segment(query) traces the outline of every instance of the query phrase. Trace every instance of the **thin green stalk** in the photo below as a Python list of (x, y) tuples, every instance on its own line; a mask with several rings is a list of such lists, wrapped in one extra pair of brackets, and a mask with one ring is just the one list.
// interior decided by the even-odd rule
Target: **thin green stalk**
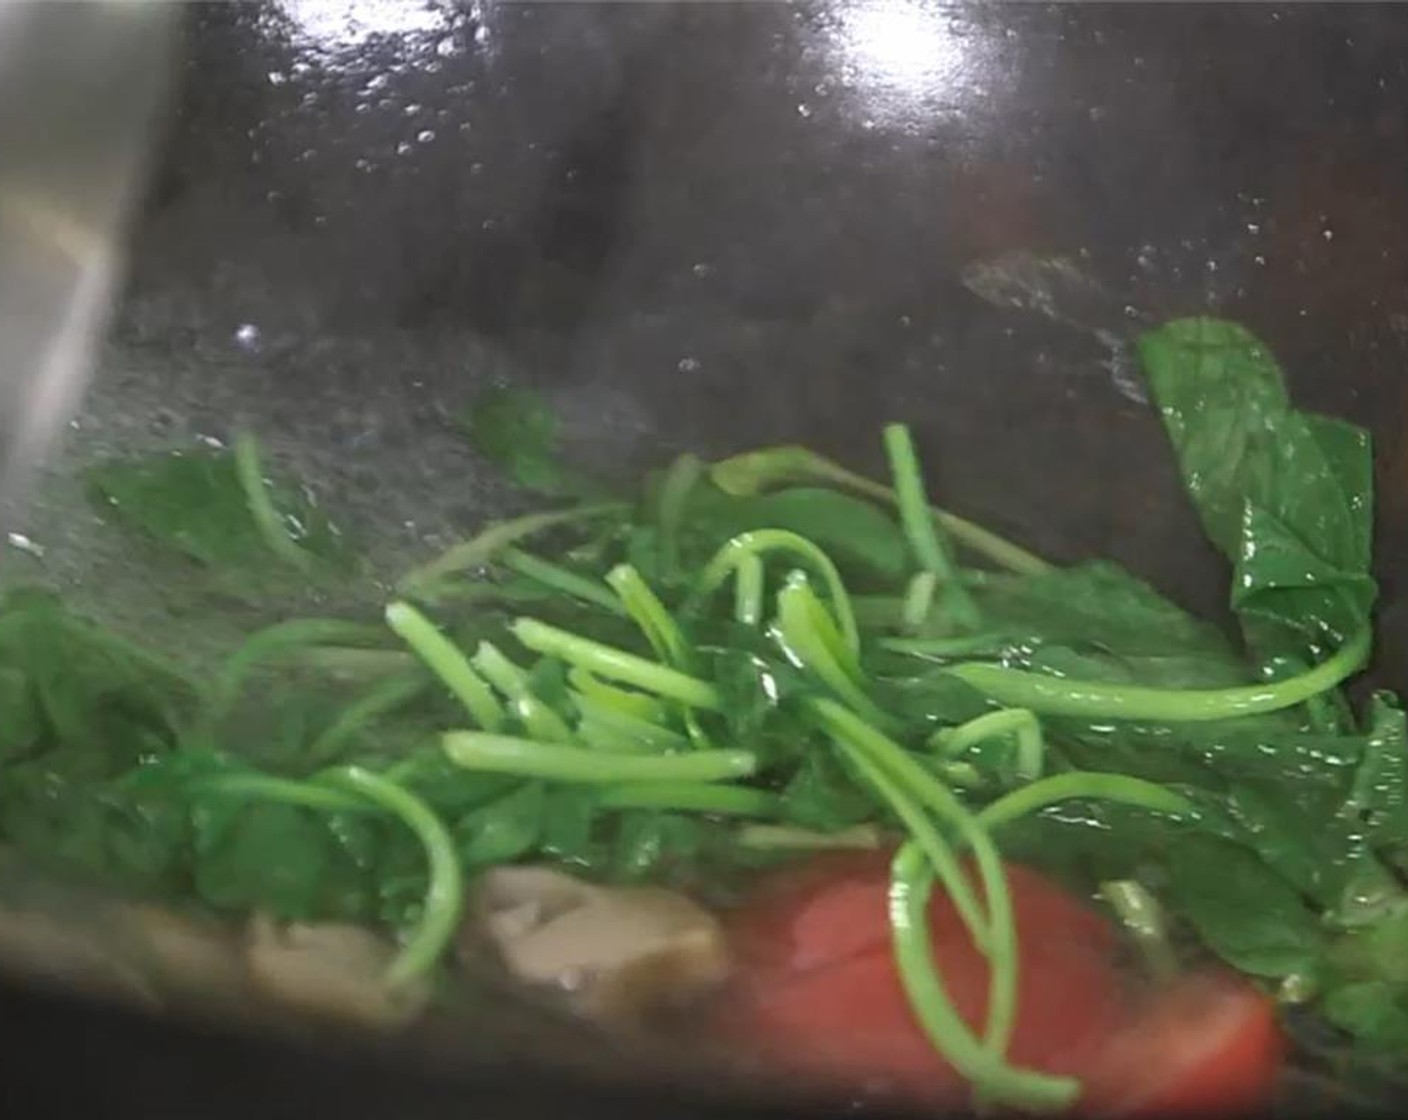
[(416, 669), (418, 662), (413, 655), (403, 650), (383, 649), (368, 649), (336, 645), (310, 647), (299, 652), (296, 664), (319, 671), (339, 680), (362, 682)]
[(405, 602), (393, 602), (384, 609), (387, 624), (425, 663), (456, 697), (480, 726), (491, 732), (503, 725), (504, 710), (486, 682), (476, 673), (460, 650), (447, 638), (417, 609)]
[(574, 738), (571, 728), (552, 708), (537, 697), (530, 688), (527, 673), (507, 657), (492, 643), (486, 640), (480, 642), (475, 654), (470, 660), (473, 668), (507, 699), (513, 711), (530, 735), (546, 741), (568, 743)]
[(1170, 979), (1176, 975), (1178, 968), (1176, 957), (1168, 940), (1161, 908), (1151, 893), (1135, 880), (1112, 880), (1101, 884), (1100, 893), (1139, 948), (1152, 974), (1159, 979)]
[(260, 774), (220, 774), (197, 780), (195, 787), (198, 791), (220, 793), (247, 799), (269, 800), (327, 812), (369, 812), (371, 807), (361, 798), (348, 793), (299, 780), (281, 778)]
[(933, 608), (939, 585), (939, 578), (936, 572), (926, 570), (915, 574), (910, 581), (902, 601), (900, 623), (902, 629), (909, 633), (916, 633), (922, 630)]
[(921, 847), (912, 841), (900, 847), (892, 866), (890, 916), (897, 969), (912, 1010), (936, 1050), (982, 1093), (1001, 1102), (1039, 1111), (1060, 1110), (1073, 1103), (1080, 1091), (1079, 1081), (1013, 1067), (973, 1034), (954, 1007), (933, 959), (927, 909), (935, 874)]
[(954, 666), (946, 670), (995, 701), (1007, 706), (1027, 708), (1040, 715), (1164, 722), (1212, 721), (1268, 713), (1300, 704), (1351, 676), (1364, 662), (1371, 646), (1371, 633), (1366, 629), (1350, 640), (1330, 658), (1304, 674), (1274, 682), (1222, 689), (1169, 689), (1074, 680), (987, 664), (972, 663)]
[(956, 727), (940, 729), (930, 738), (927, 745), (951, 760), (984, 741), (1014, 736), (1016, 740), (1016, 776), (1024, 782), (1031, 782), (1040, 777), (1043, 767), (1045, 748), (1040, 722), (1029, 709), (1011, 708), (985, 714)]
[(584, 743), (597, 749), (633, 753), (666, 753), (688, 749), (691, 741), (686, 735), (648, 719), (643, 719), (626, 711), (599, 703), (589, 697), (574, 693), (574, 701), (581, 714), (576, 734)]
[(667, 470), (661, 484), (657, 514), (661, 568), (667, 577), (672, 577), (679, 571), (679, 535), (689, 498), (705, 471), (705, 463), (692, 453), (685, 453), (676, 458)]
[(581, 697), (600, 707), (610, 709), (646, 722), (659, 723), (666, 718), (666, 709), (656, 696), (632, 690), (617, 688), (604, 682), (590, 672), (578, 666), (572, 666), (568, 672), (568, 681)]
[(875, 825), (859, 825), (831, 832), (825, 832), (784, 825), (757, 824), (741, 827), (735, 837), (735, 842), (741, 847), (767, 851), (877, 850), (882, 844), (885, 836)]
[(308, 746), (307, 757), (319, 765), (327, 764), (335, 760), (346, 744), (355, 734), (381, 717), (399, 708), (425, 691), (428, 680), (420, 673), (388, 678), (379, 682), (361, 698), (346, 708), (333, 723)]
[(741, 625), (756, 626), (761, 622), (765, 587), (765, 569), (760, 557), (754, 554), (740, 558), (736, 565), (734, 581), (734, 617)]
[(225, 661), (218, 672), (213, 693), (213, 703), (217, 717), (225, 712), (238, 695), (248, 671), (255, 665), (278, 654), (303, 646), (340, 645), (384, 638), (384, 632), (375, 626), (338, 619), (314, 618), (300, 618), (274, 624), (252, 634)]
[(831, 701), (817, 701), (811, 709), (821, 728), (842, 751), (856, 769), (894, 811), (904, 825), (923, 845), (976, 946), (988, 953), (991, 938), (989, 922), (951, 847), (906, 787), (896, 782), (865, 748), (857, 743), (853, 728), (835, 718), (835, 712), (820, 707), (824, 703), (845, 712)]
[(668, 756), (607, 754), (579, 748), (534, 742), (526, 739), (468, 731), (454, 731), (442, 736), (442, 747), (451, 761), (468, 769), (504, 773), (574, 783), (612, 783), (638, 781), (726, 782), (751, 776), (756, 770), (757, 758), (750, 752), (735, 750), (696, 751)]
[[(993, 843), (981, 828), (973, 828), (967, 837), (982, 880), (988, 909), (986, 924), (967, 926), (975, 946), (987, 956), (989, 963), (988, 1017), (983, 1043), (999, 1058), (1008, 1046), (1015, 1021), (1018, 968), (1015, 925), (1005, 874)], [(960, 915), (965, 895), (977, 911), (977, 902), (958, 863), (956, 849), (943, 841), (910, 789), (900, 785), (881, 760), (856, 744), (851, 749), (851, 762), (898, 814), (940, 878)], [(959, 893), (954, 893), (954, 883), (961, 885)]]
[(702, 571), (690, 596), (689, 604), (693, 606), (715, 592), (746, 557), (781, 551), (790, 553), (815, 569), (825, 582), (833, 611), (848, 648), (857, 654), (859, 650), (859, 634), (849, 597), (839, 572), (827, 554), (809, 539), (785, 529), (759, 529), (740, 534), (723, 545)]
[(893, 478), (895, 498), (902, 526), (921, 570), (932, 573), (936, 581), (944, 585), (946, 599), (958, 623), (965, 629), (973, 628), (979, 619), (976, 605), (957, 577), (957, 568), (939, 532), (925, 493), (922, 474), (908, 428), (902, 424), (890, 424), (883, 429), (883, 439)]
[(804, 573), (792, 572), (777, 597), (776, 637), (792, 659), (816, 675), (840, 698), (871, 721), (888, 726), (893, 722), (865, 693), (861, 686), (859, 668), (825, 610), (812, 591)]
[(435, 559), (408, 572), (398, 581), (397, 588), (403, 593), (421, 596), (438, 582), (457, 573), (482, 566), (492, 560), (504, 549), (526, 538), (550, 529), (579, 522), (623, 513), (629, 508), (623, 502), (603, 502), (571, 509), (540, 512), (489, 525), (475, 537), (455, 545)]
[[(722, 491), (738, 496), (748, 496), (781, 484), (797, 481), (816, 481), (827, 482), (888, 503), (894, 503), (897, 497), (888, 487), (859, 475), (804, 447), (791, 445), (767, 448), (741, 454), (713, 464), (710, 469), (711, 478)], [(943, 509), (930, 506), (930, 513), (953, 538), (971, 551), (987, 558), (1013, 572), (1025, 575), (1039, 574), (1053, 569), (1048, 562), (985, 528)]]
[(720, 710), (721, 703), (718, 693), (712, 684), (622, 650), (591, 640), (531, 618), (518, 618), (511, 626), (512, 632), (525, 647), (541, 655), (555, 657), (606, 679), (633, 686), (688, 705), (709, 710)]
[(893, 652), (940, 660), (998, 652), (1021, 638), (1010, 633), (991, 631), (985, 633), (959, 637), (938, 637), (934, 638), (916, 637), (881, 637), (876, 644), (882, 649)]
[(1086, 771), (1074, 771), (1049, 776), (1012, 791), (993, 801), (976, 814), (978, 822), (990, 829), (995, 829), (1009, 822), (1065, 800), (1078, 799), (1104, 800), (1177, 816), (1192, 815), (1196, 811), (1193, 803), (1180, 794), (1161, 785), (1122, 774)]
[(307, 572), (313, 565), (314, 557), (298, 544), (290, 532), (286, 521), (274, 506), (270, 492), (263, 476), (258, 441), (250, 433), (240, 432), (234, 437), (233, 448), (235, 471), (245, 498), (247, 508), (265, 545), (275, 554), (300, 571)]
[(421, 799), (395, 783), (359, 767), (347, 766), (320, 776), (321, 781), (353, 791), (400, 819), (419, 839), (426, 853), (429, 878), (419, 921), (388, 970), (387, 981), (394, 988), (432, 971), (450, 943), (459, 925), (463, 908), (463, 872), (451, 835), (436, 815)]
[(619, 564), (607, 574), (605, 581), (615, 593), (619, 600), (618, 606), (638, 625), (658, 659), (673, 667), (687, 669), (688, 651), (683, 635), (674, 619), (637, 570), (629, 564)]
[(547, 561), (516, 548), (511, 547), (503, 550), (497, 558), (497, 562), (517, 573), (571, 597), (590, 603), (614, 614), (623, 614), (621, 605), (609, 591), (595, 580), (580, 575), (560, 565)]
[(605, 787), (598, 793), (595, 802), (598, 806), (615, 809), (639, 808), (749, 817), (773, 818), (780, 813), (783, 804), (777, 794), (748, 787), (676, 781), (631, 783)]

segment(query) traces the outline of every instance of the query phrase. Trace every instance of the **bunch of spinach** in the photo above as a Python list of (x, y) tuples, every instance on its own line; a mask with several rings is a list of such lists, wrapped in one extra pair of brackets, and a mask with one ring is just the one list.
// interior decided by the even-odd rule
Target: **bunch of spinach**
[[(964, 518), (930, 507), (906, 429), (885, 430), (893, 485), (872, 481), (800, 447), (764, 448), (709, 465), (686, 454), (619, 499), (585, 501), (495, 524), (398, 579), (398, 600), (351, 617), (290, 619), (254, 633), (205, 680), (69, 615), (54, 598), (17, 592), (0, 604), (0, 834), (41, 861), (150, 893), (197, 898), (216, 910), (379, 922), (407, 931), (391, 982), (435, 967), (459, 917), (461, 880), (481, 868), (519, 860), (550, 861), (596, 878), (680, 883), (719, 897), (755, 867), (810, 849), (906, 839), (896, 876), (940, 881), (991, 957), (993, 1016), (1012, 1014), (1014, 938), (996, 849), (1082, 883), (1140, 883), (1207, 952), (1321, 1010), (1366, 1049), (1408, 1042), (1408, 900), (1399, 878), (1408, 861), (1408, 728), (1396, 698), (1377, 693), (1357, 712), (1341, 687), (1368, 657), (1372, 604), (1370, 447), (1359, 428), (1293, 409), (1276, 363), (1258, 340), (1230, 322), (1188, 318), (1150, 331), (1139, 343), (1147, 378), (1199, 517), (1229, 563), (1237, 636), (1191, 616), (1130, 573), (1100, 560), (1059, 569)], [(247, 436), (229, 453), (191, 453), (107, 464), (93, 474), (94, 495), (125, 527), (255, 599), (277, 580), (332, 579), (351, 564), (339, 533), (291, 487), (268, 484)], [(482, 453), (539, 493), (568, 494), (551, 413), (524, 391), (498, 389), (471, 411), (466, 427)], [(1075, 1091), (1069, 1083), (1010, 1066), (998, 1046), (964, 1070), (995, 1099), (1058, 1105)], [(940, 1007), (916, 1005), (952, 1057), (979, 1052)], [(967, 849), (985, 871), (979, 892), (955, 861)], [(901, 969), (932, 967), (912, 952)]]

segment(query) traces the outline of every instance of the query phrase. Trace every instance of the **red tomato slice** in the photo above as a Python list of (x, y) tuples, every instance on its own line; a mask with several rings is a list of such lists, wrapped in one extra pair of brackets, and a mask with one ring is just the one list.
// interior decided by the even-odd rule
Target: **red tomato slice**
[[(916, 1023), (894, 966), (887, 906), (890, 852), (831, 855), (767, 883), (731, 925), (739, 967), (733, 998), (725, 1005), (731, 1035), (768, 1054), (773, 1064), (836, 1084), (885, 1088), (909, 1097), (934, 1098), (959, 1094), (963, 1084)], [(1052, 1073), (1075, 1073), (1090, 1047), (1116, 1029), (1125, 1012), (1122, 981), (1113, 962), (1116, 932), (1097, 914), (1034, 872), (1015, 864), (1006, 867), (1019, 939), (1018, 1019), (1009, 1052), (1015, 1062)], [(937, 890), (928, 907), (934, 951), (952, 1003), (971, 1028), (980, 1032), (986, 1017), (989, 970), (949, 899)]]
[[(1135, 1002), (1116, 961), (1118, 934), (1101, 914), (1031, 870), (1011, 863), (1006, 868), (1019, 938), (1018, 1016), (1009, 1052), (1012, 1061), (1029, 1068), (1078, 1077), (1085, 1087), (1079, 1111), (1107, 1116), (1149, 1117), (1251, 1108), (1267, 1103), (1283, 1052), (1273, 1008), (1252, 986), (1234, 978), (1201, 978)], [(890, 852), (831, 854), (767, 881), (730, 922), (739, 968), (721, 1007), (720, 1027), (734, 1043), (746, 1046), (772, 1068), (839, 1091), (892, 1094), (928, 1102), (962, 1099), (963, 1081), (930, 1043), (911, 1012), (893, 962), (887, 907)], [(985, 1019), (989, 970), (949, 900), (937, 891), (928, 908), (935, 958), (954, 1007), (976, 1032)]]
[(1139, 1118), (1252, 1114), (1269, 1103), (1287, 1047), (1271, 1000), (1241, 978), (1221, 975), (1188, 979), (1162, 995), (1131, 1026), (1109, 1042), (1094, 1065), (1084, 1075), (1085, 1089), (1081, 1111), (1087, 1114)]

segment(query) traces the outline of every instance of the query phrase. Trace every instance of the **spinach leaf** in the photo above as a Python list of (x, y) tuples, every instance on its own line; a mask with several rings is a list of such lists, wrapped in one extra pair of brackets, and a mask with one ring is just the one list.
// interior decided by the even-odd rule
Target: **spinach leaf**
[(1365, 980), (1342, 985), (1329, 991), (1320, 1003), (1324, 1014), (1332, 1023), (1354, 1036), (1357, 1043), (1378, 1052), (1400, 1054), (1408, 1045), (1408, 987), (1383, 980)]
[(1217, 627), (1195, 618), (1118, 565), (1103, 561), (1092, 561), (1020, 578), (1002, 578), (978, 585), (973, 592), (988, 626), (1055, 644), (1081, 644), (1126, 656), (1199, 656), (1225, 664), (1233, 662), (1235, 655)]
[(1170, 879), (1170, 894), (1179, 913), (1193, 925), (1207, 945), (1234, 967), (1254, 975), (1275, 978), (1314, 970), (1326, 943), (1322, 928), (1299, 894), (1247, 848), (1212, 836), (1190, 833), (1172, 846), (1165, 863)]
[(476, 450), (507, 473), (518, 485), (544, 492), (557, 492), (563, 485), (563, 471), (558, 461), (558, 419), (540, 394), (524, 387), (496, 386), (482, 392), (465, 416), (466, 430)]
[(335, 839), (324, 817), (308, 809), (272, 801), (249, 801), (238, 795), (216, 792), (199, 797), (193, 809), (195, 889), (203, 900), (215, 908), (233, 910), (263, 910), (288, 921), (359, 917), (367, 911), (369, 885), (362, 870)]
[(548, 801), (545, 788), (541, 782), (526, 782), (505, 795), (462, 817), (452, 828), (458, 851), (467, 868), (472, 869), (511, 862), (528, 854), (537, 846), (543, 834)]
[(1389, 847), (1408, 845), (1408, 720), (1396, 697), (1387, 692), (1378, 692), (1372, 697), (1369, 709), (1368, 732), (1361, 760), (1353, 777), (1348, 807), (1358, 823), (1367, 830), (1367, 840), (1371, 845)]
[(1266, 347), (1243, 327), (1211, 318), (1176, 320), (1142, 336), (1138, 344), (1147, 377), (1177, 455), (1184, 482), (1210, 538), (1236, 566), (1233, 603), (1242, 615), (1247, 639), (1261, 656), (1305, 651), (1307, 634), (1324, 634), (1336, 642), (1367, 623), (1375, 591), (1368, 575), (1372, 531), (1371, 456), (1367, 433), (1343, 423), (1292, 409), (1280, 370)]
[(728, 516), (730, 535), (754, 529), (771, 528), (784, 529), (809, 538), (829, 554), (844, 573), (852, 570), (880, 579), (899, 580), (911, 567), (907, 543), (895, 520), (878, 506), (835, 490), (812, 487), (795, 487), (735, 501)]
[[(217, 576), (223, 590), (247, 596), (267, 592), (271, 583), (291, 577), (286, 555), (271, 545), (268, 531), (283, 533), (285, 554), (290, 546), (313, 567), (334, 574), (347, 574), (353, 562), (341, 534), (302, 488), (260, 479), (243, 481), (233, 453), (225, 450), (189, 449), (103, 462), (88, 470), (89, 494), (100, 513), (187, 557)], [(277, 524), (262, 527), (256, 509), (264, 496), (272, 506)], [(246, 484), (262, 486), (263, 494), (251, 494)]]

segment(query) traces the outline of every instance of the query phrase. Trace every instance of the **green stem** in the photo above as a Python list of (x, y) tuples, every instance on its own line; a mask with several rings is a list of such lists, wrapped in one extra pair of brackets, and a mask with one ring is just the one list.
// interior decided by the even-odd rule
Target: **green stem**
[[(885, 502), (894, 503), (897, 497), (888, 487), (859, 475), (804, 447), (792, 445), (767, 448), (741, 454), (713, 464), (710, 470), (715, 485), (731, 495), (747, 496), (777, 485), (793, 481), (824, 481)], [(930, 513), (954, 539), (972, 551), (1014, 572), (1025, 575), (1040, 574), (1054, 567), (1041, 558), (983, 527), (940, 508), (930, 506)]]
[(757, 769), (757, 759), (751, 752), (735, 750), (696, 751), (669, 756), (606, 754), (573, 747), (539, 743), (521, 738), (458, 730), (442, 736), (442, 748), (453, 763), (470, 769), (577, 783), (608, 783), (642, 781), (724, 782), (751, 776)]
[(362, 798), (337, 790), (323, 787), (304, 781), (280, 778), (261, 774), (223, 774), (199, 780), (194, 784), (197, 791), (221, 793), (243, 798), (274, 801), (326, 812), (367, 812), (370, 808)]
[(455, 545), (435, 559), (406, 573), (396, 585), (399, 591), (421, 597), (436, 583), (454, 574), (486, 564), (506, 548), (521, 540), (546, 530), (587, 520), (624, 513), (628, 507), (622, 502), (605, 502), (570, 509), (534, 513), (506, 521), (492, 524), (475, 537)]
[(984, 714), (957, 727), (941, 729), (929, 739), (928, 746), (939, 751), (947, 758), (952, 759), (984, 741), (1014, 735), (1017, 741), (1016, 760), (1016, 774), (1024, 783), (1036, 780), (1042, 772), (1045, 749), (1040, 722), (1029, 709), (1011, 708)]
[(634, 567), (628, 564), (619, 564), (606, 575), (606, 582), (619, 598), (618, 609), (623, 607), (625, 612), (639, 627), (658, 658), (670, 666), (683, 669), (687, 667), (688, 650), (682, 633), (664, 605)]
[(903, 630), (909, 633), (915, 633), (922, 630), (932, 609), (939, 584), (939, 578), (935, 572), (927, 570), (915, 574), (909, 583), (902, 601), (900, 623)]
[(419, 610), (404, 602), (393, 602), (384, 609), (387, 624), (425, 663), (457, 698), (481, 727), (492, 732), (503, 725), (504, 711), (487, 684), (475, 671), (459, 649), (447, 638)]
[(767, 851), (875, 850), (881, 847), (884, 837), (880, 829), (873, 825), (859, 825), (831, 832), (825, 832), (784, 825), (759, 824), (742, 827), (736, 835), (735, 842), (741, 847)]
[(893, 861), (890, 916), (897, 969), (910, 1006), (929, 1040), (948, 1062), (981, 1092), (1004, 1103), (1035, 1110), (1059, 1110), (1072, 1104), (1081, 1086), (1075, 1080), (1012, 1067), (985, 1042), (980, 1042), (956, 1011), (934, 961), (927, 909), (935, 874), (922, 848), (912, 841), (902, 846)]
[(1172, 979), (1177, 974), (1177, 960), (1168, 941), (1161, 909), (1157, 901), (1147, 889), (1135, 880), (1114, 880), (1101, 883), (1100, 893), (1138, 946), (1153, 975), (1160, 980)]
[(571, 728), (553, 709), (531, 692), (526, 672), (507, 657), (491, 642), (483, 640), (471, 660), (472, 667), (508, 700), (513, 711), (530, 735), (542, 740), (554, 742), (571, 742), (574, 738)]
[(821, 679), (830, 690), (870, 721), (888, 726), (893, 722), (865, 693), (860, 684), (859, 668), (829, 616), (811, 589), (805, 575), (798, 571), (790, 574), (777, 597), (777, 639), (792, 659)]
[(613, 595), (596, 581), (580, 575), (560, 565), (547, 561), (516, 548), (511, 547), (503, 550), (496, 559), (498, 563), (523, 576), (566, 595), (592, 604), (614, 614), (623, 614), (621, 606)]
[(303, 646), (336, 645), (384, 639), (384, 631), (374, 626), (337, 619), (303, 618), (277, 623), (251, 634), (225, 661), (218, 673), (214, 690), (214, 718), (222, 716), (238, 695), (246, 675), (254, 665), (277, 654)]
[(690, 495), (704, 473), (705, 465), (696, 455), (685, 453), (676, 458), (666, 472), (660, 490), (657, 518), (659, 532), (660, 564), (665, 575), (672, 579), (679, 569), (679, 534)]
[(307, 758), (320, 766), (334, 761), (349, 738), (377, 719), (395, 710), (425, 691), (427, 680), (421, 673), (413, 675), (388, 678), (380, 682), (342, 712), (340, 716), (308, 746)]
[(1073, 680), (988, 664), (973, 663), (954, 666), (945, 670), (1002, 705), (1027, 708), (1041, 715), (1162, 722), (1210, 721), (1262, 714), (1295, 706), (1340, 683), (1361, 667), (1369, 651), (1372, 637), (1367, 629), (1343, 645), (1333, 656), (1304, 674), (1274, 682), (1223, 689), (1180, 690)]
[(765, 571), (761, 558), (754, 554), (740, 558), (736, 566), (735, 579), (734, 617), (740, 624), (756, 627), (761, 621), (765, 588)]
[(595, 802), (599, 806), (616, 809), (638, 808), (737, 816), (770, 818), (777, 816), (781, 809), (781, 799), (774, 793), (747, 787), (691, 782), (670, 781), (633, 783), (606, 787), (597, 794)]
[(422, 800), (402, 787), (359, 767), (349, 766), (320, 776), (321, 781), (354, 791), (400, 819), (419, 839), (426, 853), (429, 877), (420, 919), (388, 971), (387, 980), (392, 987), (402, 985), (432, 970), (452, 939), (459, 925), (463, 908), (463, 873), (453, 840), (443, 823)]
[(992, 802), (977, 813), (977, 819), (984, 826), (993, 829), (1053, 804), (1072, 799), (1106, 800), (1150, 811), (1179, 816), (1191, 815), (1196, 812), (1193, 803), (1183, 796), (1161, 785), (1122, 774), (1085, 771), (1076, 771), (1052, 775), (1010, 792)]
[(298, 544), (290, 532), (285, 520), (275, 507), (262, 473), (259, 443), (250, 433), (240, 432), (234, 437), (233, 446), (235, 471), (245, 497), (247, 508), (265, 545), (275, 554), (300, 571), (306, 572), (311, 568), (314, 557)]
[(863, 722), (833, 701), (820, 700), (809, 703), (811, 713), (823, 731), (836, 743), (858, 772), (877, 792), (924, 847), (976, 946), (987, 953), (991, 938), (988, 921), (949, 844), (935, 827), (906, 786), (897, 782), (874, 756), (874, 748), (868, 748), (866, 731), (878, 735)]
[(770, 552), (789, 552), (816, 570), (825, 582), (838, 625), (849, 649), (854, 653), (859, 652), (859, 637), (853, 609), (839, 572), (827, 554), (809, 539), (785, 529), (759, 529), (740, 534), (723, 545), (702, 571), (690, 596), (689, 604), (693, 606), (717, 590), (747, 556), (759, 557)]
[(1018, 639), (1012, 634), (994, 631), (970, 636), (931, 638), (898, 638), (886, 637), (878, 639), (876, 645), (887, 651), (940, 660), (998, 652)]
[(600, 708), (606, 708), (645, 722), (658, 724), (666, 718), (666, 709), (657, 697), (641, 692), (619, 688), (605, 683), (590, 672), (578, 666), (572, 666), (568, 672), (568, 681), (576, 690), (579, 697)]
[(977, 606), (959, 580), (956, 566), (940, 536), (925, 493), (922, 474), (908, 428), (902, 424), (890, 424), (883, 429), (883, 439), (894, 482), (895, 499), (902, 526), (921, 569), (932, 574), (935, 580), (944, 585), (946, 596), (957, 622), (965, 629), (972, 629), (978, 622)]
[(511, 626), (512, 632), (525, 647), (541, 655), (555, 657), (608, 680), (630, 685), (691, 706), (711, 710), (720, 710), (722, 701), (712, 684), (622, 650), (591, 640), (531, 618), (518, 618)]

